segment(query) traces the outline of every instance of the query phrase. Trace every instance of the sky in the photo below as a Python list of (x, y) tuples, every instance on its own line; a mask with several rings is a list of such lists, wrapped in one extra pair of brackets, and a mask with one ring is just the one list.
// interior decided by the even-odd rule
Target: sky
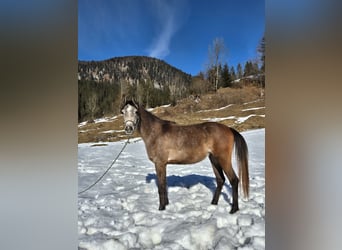
[(88, 61), (103, 60), (120, 56), (149, 56), (161, 59), (173, 66), (191, 75), (195, 75), (204, 70), (208, 64), (208, 51), (215, 38), (222, 38), (226, 49), (223, 62), (235, 67), (240, 62), (243, 67), (247, 60), (254, 60), (258, 58), (257, 47), (265, 32), (265, 0), (117, 0), (113, 1), (107, 0), (98, 1), (86, 0), (78, 0), (78, 59)]

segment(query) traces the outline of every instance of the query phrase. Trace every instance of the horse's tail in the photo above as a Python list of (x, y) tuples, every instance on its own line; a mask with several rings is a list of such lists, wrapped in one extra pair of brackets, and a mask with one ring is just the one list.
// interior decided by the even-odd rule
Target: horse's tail
[(249, 199), (248, 198), (249, 194), (249, 181), (248, 160), (248, 148), (245, 140), (241, 134), (237, 131), (235, 129), (231, 128), (232, 131), (234, 135), (235, 147), (236, 158), (238, 165), (238, 171), (239, 175), (240, 183), (242, 187), (245, 198)]

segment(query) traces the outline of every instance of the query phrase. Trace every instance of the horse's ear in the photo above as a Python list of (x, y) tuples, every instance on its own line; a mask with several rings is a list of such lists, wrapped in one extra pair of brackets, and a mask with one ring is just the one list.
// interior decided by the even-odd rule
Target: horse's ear
[(120, 111), (121, 113), (121, 111), (124, 107), (126, 104), (127, 98), (125, 94), (124, 93), (121, 97)]
[(123, 93), (122, 100), (123, 105), (125, 105), (127, 101), (127, 96), (124, 94)]
[(134, 97), (133, 96), (132, 101), (136, 108), (140, 107), (139, 106), (139, 105), (136, 101)]

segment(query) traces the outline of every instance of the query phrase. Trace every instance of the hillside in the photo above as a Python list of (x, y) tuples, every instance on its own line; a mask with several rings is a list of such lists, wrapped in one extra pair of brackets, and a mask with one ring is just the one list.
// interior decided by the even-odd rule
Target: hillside
[[(202, 96), (198, 99), (190, 98), (185, 98), (177, 102), (176, 106), (166, 105), (149, 110), (154, 114), (163, 119), (171, 120), (183, 125), (203, 122), (208, 121), (217, 121), (241, 131), (265, 127), (265, 100), (263, 95), (260, 95), (260, 89), (252, 86), (239, 89), (227, 88), (219, 89), (217, 93), (207, 94)], [(122, 115), (97, 119), (93, 123), (83, 122), (78, 125), (78, 143), (93, 142), (107, 142), (120, 140), (127, 138), (124, 132), (123, 120)], [(139, 136), (136, 132), (133, 137)]]
[(143, 56), (127, 56), (125, 57), (115, 57), (107, 60), (99, 61), (79, 61), (78, 66), (78, 80), (89, 80), (99, 82), (104, 82), (117, 83), (123, 79), (132, 85), (151, 80), (155, 88), (162, 88), (166, 85), (173, 85), (180, 86), (184, 84), (190, 84), (191, 78), (192, 76), (168, 64), (162, 60), (155, 58)]
[(159, 59), (142, 56), (128, 56), (124, 57), (117, 57), (102, 61), (78, 61), (78, 90), (79, 94), (78, 107), (78, 122), (98, 118), (104, 115), (118, 113), (117, 107), (123, 95), (135, 96), (140, 102), (148, 106), (153, 107), (168, 103), (174, 102), (189, 95), (189, 91), (192, 78), (191, 76)]

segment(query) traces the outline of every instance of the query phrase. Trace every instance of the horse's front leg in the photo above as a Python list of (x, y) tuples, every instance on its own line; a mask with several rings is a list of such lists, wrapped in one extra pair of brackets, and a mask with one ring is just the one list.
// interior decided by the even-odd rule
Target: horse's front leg
[(167, 194), (167, 190), (166, 173), (166, 164), (158, 164), (156, 163), (155, 165), (157, 177), (158, 189), (160, 203), (159, 210), (165, 210), (165, 206), (169, 204), (169, 202)]

